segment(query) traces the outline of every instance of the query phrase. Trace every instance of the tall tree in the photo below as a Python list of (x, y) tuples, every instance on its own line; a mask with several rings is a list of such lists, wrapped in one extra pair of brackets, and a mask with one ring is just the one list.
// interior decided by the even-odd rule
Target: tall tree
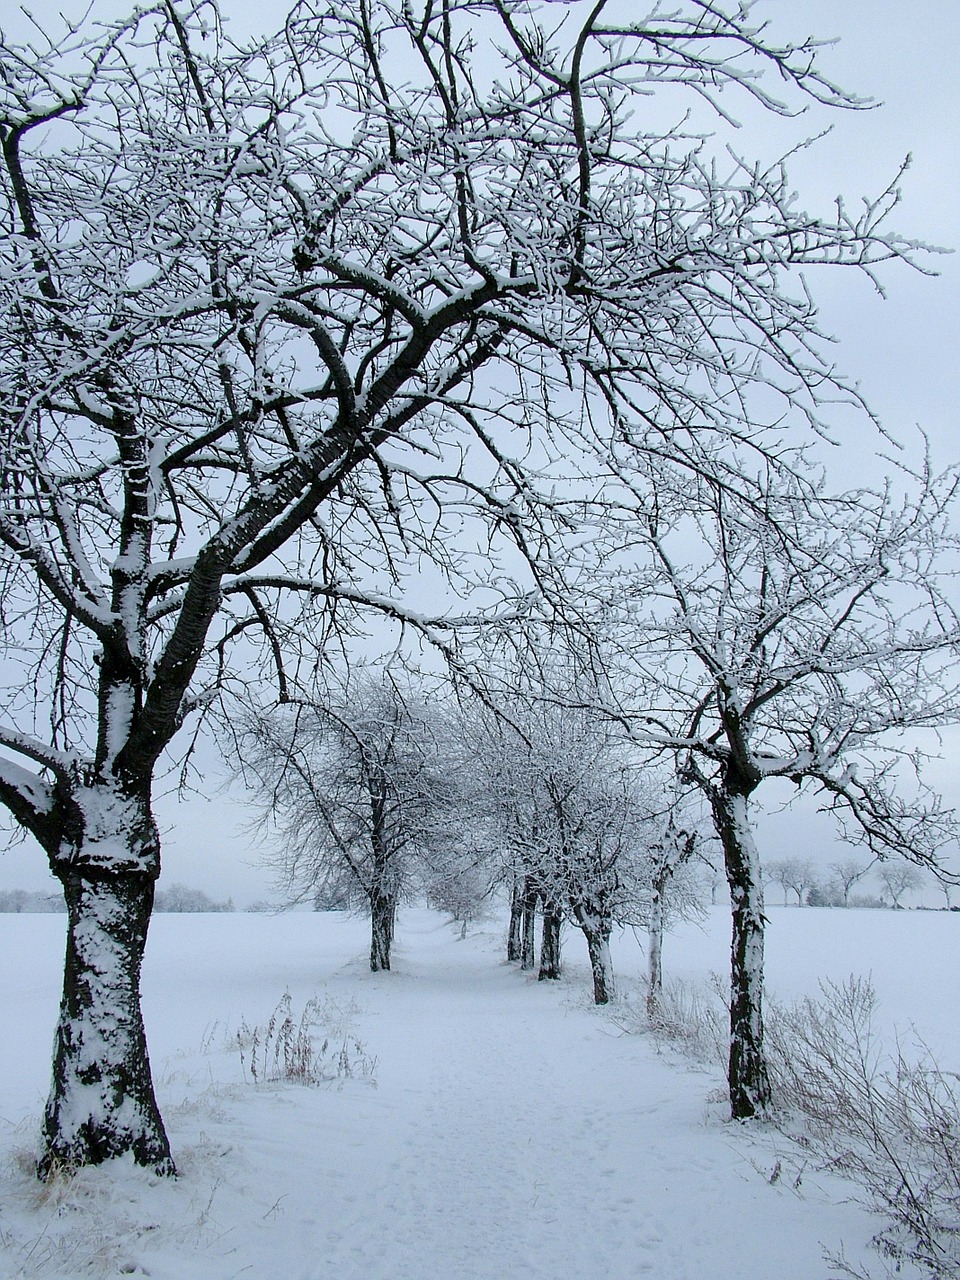
[[(124, 1153), (165, 1173), (174, 1167), (153, 1092), (139, 1003), (139, 972), (161, 853), (151, 796), (156, 767), (178, 734), (249, 661), (257, 641), (285, 697), (284, 644), (323, 622), (334, 642), (364, 601), (424, 628), (401, 598), (405, 578), (427, 559), (456, 584), (483, 563), (486, 606), (517, 573), (548, 596), (561, 562), (544, 554), (554, 530), (596, 491), (594, 459), (625, 449), (722, 469), (716, 450), (731, 433), (764, 444), (786, 407), (816, 421), (833, 370), (816, 352), (812, 303), (788, 276), (793, 267), (872, 264), (905, 251), (881, 226), (892, 191), (852, 218), (804, 213), (781, 169), (707, 158), (705, 141), (637, 126), (636, 95), (669, 84), (718, 110), (721, 90), (737, 90), (771, 112), (790, 112), (759, 75), (767, 68), (794, 99), (853, 105), (816, 71), (814, 44), (773, 45), (740, 7), (685, 0), (672, 11), (620, 17), (615, 3), (531, 9), (508, 0), (369, 0), (294, 7), (275, 36), (241, 48), (225, 34), (217, 5), (162, 0), (109, 29), (95, 22), (0, 49), (0, 227), (0, 584), (10, 680), (2, 702), (0, 799), (44, 849), (70, 907), (65, 979), (40, 1172)], [(759, 382), (769, 390), (752, 425), (742, 406)]]
[(629, 705), (611, 694), (611, 707), (638, 742), (676, 753), (683, 778), (703, 790), (724, 854), (732, 911), (729, 1085), (732, 1115), (744, 1119), (764, 1110), (771, 1095), (763, 1043), (763, 872), (750, 818), (757, 791), (770, 778), (788, 778), (837, 816), (843, 835), (878, 854), (936, 867), (938, 849), (954, 835), (953, 815), (934, 797), (915, 792), (898, 767), (904, 760), (921, 767), (901, 743), (905, 733), (954, 721), (960, 714), (960, 687), (955, 656), (960, 629), (951, 599), (947, 511), (955, 494), (955, 478), (929, 479), (902, 501), (861, 491), (832, 503), (782, 476), (757, 486), (751, 503), (701, 483), (662, 484), (652, 504), (628, 526), (642, 569), (615, 582), (607, 602), (611, 664), (634, 690)]
[(591, 965), (595, 1003), (607, 1003), (615, 994), (609, 942), (614, 924), (638, 919), (645, 872), (643, 830), (649, 811), (648, 797), (640, 782), (638, 762), (606, 722), (576, 707), (532, 701), (523, 707), (515, 700), (510, 709), (512, 724), (501, 724), (498, 732), (490, 731), (484, 758), (488, 793), (501, 834), (500, 844), (510, 862), (509, 871), (542, 902), (543, 920), (540, 978), (560, 977), (560, 930), (564, 917), (583, 932)]
[(691, 917), (702, 910), (692, 865), (702, 839), (702, 832), (681, 795), (663, 787), (667, 800), (665, 811), (654, 816), (647, 825), (650, 830), (645, 851), (647, 867), (648, 901), (646, 906), (648, 987), (647, 996), (647, 1013), (655, 1024), (661, 1016), (663, 987), (662, 966), (663, 936), (671, 916)]
[(435, 868), (449, 848), (449, 832), (457, 797), (457, 773), (437, 729), (437, 721), (416, 698), (390, 678), (358, 675), (348, 679), (340, 690), (312, 703), (282, 706), (270, 713), (250, 715), (236, 741), (266, 829), (275, 826), (280, 836), (266, 862), (275, 867), (283, 896), (290, 902), (337, 900), (363, 906), (371, 920), (370, 969), (389, 970), (398, 904), (422, 876), (418, 861)]

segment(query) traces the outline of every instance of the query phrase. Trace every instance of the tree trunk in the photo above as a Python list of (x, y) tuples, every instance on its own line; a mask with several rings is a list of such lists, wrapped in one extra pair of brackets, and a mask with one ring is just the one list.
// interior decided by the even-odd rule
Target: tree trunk
[(43, 1125), (44, 1149), (37, 1170), (44, 1179), (57, 1168), (75, 1168), (132, 1152), (137, 1164), (153, 1167), (158, 1174), (175, 1174), (169, 1144), (155, 1098), (140, 1007), (139, 985), (142, 959), (153, 901), (155, 877), (152, 872), (104, 870), (85, 863), (79, 867), (55, 867), (64, 889), (69, 914), (62, 1003), (56, 1034), (52, 1086)]
[(647, 1014), (651, 1022), (656, 1023), (661, 1013), (662, 979), (663, 896), (656, 882), (653, 887), (648, 923), (648, 975)]
[(536, 911), (538, 899), (538, 891), (533, 877), (527, 876), (524, 882), (522, 934), (521, 947), (521, 970), (531, 970), (536, 966), (535, 935)]
[(510, 915), (507, 944), (507, 958), (508, 962), (522, 961), (523, 944), (524, 897), (522, 881), (518, 878), (514, 880), (511, 896)]
[(562, 918), (558, 903), (545, 901), (543, 907), (540, 966), (538, 980), (558, 980), (561, 976), (561, 942), (560, 937)]
[(370, 970), (374, 972), (391, 970), (390, 956), (395, 924), (396, 902), (395, 896), (374, 891), (370, 896), (371, 912), (371, 933)]
[(711, 799), (716, 825), (723, 845), (732, 912), (729, 1084), (731, 1114), (734, 1119), (747, 1119), (765, 1111), (770, 1102), (771, 1092), (763, 1044), (763, 1021), (762, 1014), (764, 933), (763, 894), (758, 857), (748, 819), (748, 796), (755, 785), (728, 775), (721, 786), (713, 789)]
[(611, 930), (609, 926), (602, 924), (598, 926), (586, 927), (580, 924), (585, 936), (592, 970), (595, 1004), (600, 1005), (608, 1003), (615, 998), (615, 986), (609, 944)]

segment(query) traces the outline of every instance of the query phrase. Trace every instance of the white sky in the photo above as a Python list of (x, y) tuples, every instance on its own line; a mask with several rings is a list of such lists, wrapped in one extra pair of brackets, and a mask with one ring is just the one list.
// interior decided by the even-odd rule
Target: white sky
[[(914, 160), (902, 183), (903, 201), (892, 222), (905, 236), (947, 247), (960, 245), (960, 82), (955, 69), (960, 41), (960, 4), (955, 0), (916, 0), (907, 8), (895, 0), (769, 0), (755, 12), (768, 14), (777, 31), (795, 36), (841, 37), (841, 43), (821, 53), (822, 71), (845, 88), (884, 103), (872, 112), (812, 112), (797, 122), (745, 126), (737, 142), (745, 155), (762, 153), (772, 159), (780, 148), (832, 124), (832, 133), (811, 152), (798, 157), (790, 169), (804, 205), (824, 203), (842, 190), (849, 204), (889, 183), (908, 151)], [(938, 464), (956, 462), (960, 437), (960, 253), (931, 260), (940, 276), (929, 279), (896, 264), (883, 274), (886, 300), (852, 272), (825, 273), (815, 281), (824, 328), (837, 336), (837, 367), (858, 380), (868, 400), (892, 434), (908, 442), (918, 426), (930, 435)], [(232, 896), (239, 906), (266, 894), (270, 877), (256, 866), (257, 853), (241, 829), (247, 817), (239, 797), (218, 795), (223, 776), (211, 750), (208, 779), (212, 800), (161, 798), (158, 808), (165, 834), (163, 882), (182, 880), (217, 897)], [(760, 850), (770, 857), (823, 850), (827, 861), (832, 854), (831, 824), (813, 815), (789, 815), (759, 822)], [(0, 857), (0, 887), (36, 888), (46, 883), (44, 861), (31, 841)], [(876, 443), (863, 437), (843, 449), (834, 466), (834, 481), (857, 480)], [(960, 755), (960, 733), (947, 734), (947, 756), (932, 775), (948, 795), (960, 796), (956, 776)], [(43, 1), (27, 6), (45, 27), (62, 11), (75, 14), (87, 6)], [(257, 5), (223, 0), (223, 10), (244, 27), (264, 11)], [(22, 15), (7, 12), (0, 23), (9, 34), (24, 30)], [(94, 0), (93, 11), (106, 17), (122, 10), (121, 5)]]

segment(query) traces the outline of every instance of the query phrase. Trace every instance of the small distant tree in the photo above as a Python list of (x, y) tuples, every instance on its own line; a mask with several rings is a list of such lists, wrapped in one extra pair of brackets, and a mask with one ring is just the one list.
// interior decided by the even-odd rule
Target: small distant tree
[(873, 872), (890, 898), (891, 905), (895, 908), (901, 908), (902, 898), (907, 894), (919, 891), (927, 881), (921, 869), (911, 862), (898, 859), (879, 861)]
[(725, 884), (725, 876), (721, 866), (717, 866), (713, 860), (704, 859), (702, 865), (702, 877), (710, 893), (710, 902), (712, 906), (716, 906), (718, 890)]
[(830, 870), (834, 882), (838, 887), (844, 908), (850, 906), (850, 895), (852, 888), (866, 876), (874, 865), (873, 861), (867, 861), (853, 857), (847, 857), (830, 864)]
[(840, 907), (844, 905), (841, 891), (834, 881), (826, 883), (818, 883), (812, 886), (806, 895), (806, 904), (811, 907)]
[(802, 857), (793, 857), (785, 859), (775, 860), (765, 864), (766, 878), (771, 882), (782, 886), (784, 894), (784, 906), (788, 905), (788, 893), (793, 892), (796, 896), (798, 906), (804, 905), (809, 891), (818, 884), (819, 878), (817, 868), (811, 859)]
[(370, 969), (390, 970), (397, 906), (416, 880), (418, 855), (428, 843), (445, 844), (455, 773), (448, 771), (435, 717), (391, 678), (356, 675), (321, 701), (279, 707), (266, 715), (249, 715), (239, 737), (245, 773), (266, 831), (275, 826), (281, 840), (265, 857), (278, 872), (278, 887), (288, 901), (347, 901), (369, 912), (371, 923)]
[(671, 915), (691, 915), (700, 909), (696, 876), (692, 873), (692, 865), (703, 839), (702, 834), (690, 819), (690, 815), (682, 813), (680, 797), (677, 796), (665, 815), (660, 815), (647, 825), (654, 827), (644, 852), (648, 865), (649, 899), (647, 904), (648, 976), (647, 1011), (652, 1022), (660, 1016), (663, 983), (662, 974), (662, 949), (664, 932)]
[(433, 782), (430, 805), (421, 808), (416, 870), (417, 887), (432, 907), (449, 913), (461, 927), (461, 938), (465, 938), (469, 923), (483, 918), (504, 874), (498, 843), (499, 828), (493, 814), (466, 728), (467, 721), (462, 712), (450, 708), (443, 712), (433, 711), (430, 728), (437, 739), (438, 754), (437, 769), (445, 774), (445, 783)]
[(472, 922), (483, 918), (494, 887), (489, 867), (466, 851), (464, 856), (448, 862), (439, 870), (432, 866), (424, 880), (424, 886), (428, 904), (435, 909), (446, 912), (460, 925), (460, 938), (466, 938), (468, 927)]

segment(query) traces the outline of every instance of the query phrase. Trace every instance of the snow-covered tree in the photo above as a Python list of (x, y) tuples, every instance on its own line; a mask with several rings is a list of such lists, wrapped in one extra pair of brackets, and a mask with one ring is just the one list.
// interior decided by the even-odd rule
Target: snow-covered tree
[(913, 893), (924, 887), (926, 878), (919, 866), (903, 859), (892, 859), (879, 862), (874, 869), (874, 874), (890, 898), (891, 905), (898, 909), (902, 904), (901, 900), (905, 894)]
[(854, 856), (847, 856), (831, 863), (829, 868), (834, 882), (839, 890), (841, 900), (844, 907), (848, 907), (853, 886), (865, 877), (871, 870), (873, 863)]
[(596, 716), (570, 706), (531, 702), (524, 706), (515, 702), (509, 709), (512, 724), (501, 723), (489, 733), (485, 761), (488, 794), (500, 829), (499, 843), (508, 858), (514, 881), (526, 896), (536, 894), (542, 905), (544, 931), (541, 952), (540, 978), (560, 977), (560, 927), (565, 916), (584, 934), (590, 959), (596, 1003), (607, 1003), (615, 992), (608, 942), (615, 923), (638, 918), (646, 866), (643, 856), (644, 821), (651, 812), (638, 763), (620, 736)]
[(659, 1018), (663, 989), (662, 962), (663, 937), (671, 918), (695, 916), (702, 910), (694, 861), (700, 857), (697, 846), (703, 843), (703, 835), (680, 794), (671, 795), (669, 787), (662, 787), (662, 794), (669, 800), (669, 807), (646, 822), (647, 839), (645, 848), (646, 872), (649, 899), (645, 907), (648, 947), (647, 958), (648, 972), (647, 1011), (653, 1023)]
[(785, 907), (788, 903), (789, 892), (793, 892), (796, 896), (798, 906), (803, 906), (809, 891), (819, 883), (819, 873), (816, 865), (811, 858), (797, 856), (787, 858), (764, 861), (764, 872), (768, 883), (778, 884), (783, 890)]
[(432, 878), (439, 878), (441, 866), (448, 866), (452, 829), (461, 829), (457, 776), (434, 715), (390, 677), (354, 675), (339, 690), (311, 703), (281, 706), (269, 714), (249, 715), (238, 743), (265, 830), (275, 827), (280, 839), (268, 841), (267, 863), (276, 868), (281, 893), (287, 902), (319, 900), (358, 905), (369, 913), (371, 924), (370, 970), (389, 970), (398, 903), (422, 879), (425, 860)]
[(935, 866), (938, 851), (953, 834), (953, 817), (934, 796), (911, 795), (910, 752), (901, 745), (904, 733), (953, 721), (960, 712), (954, 651), (960, 632), (951, 602), (946, 511), (954, 493), (953, 478), (919, 484), (915, 495), (896, 502), (890, 494), (856, 493), (835, 502), (814, 498), (809, 487), (782, 473), (774, 483), (768, 473), (748, 501), (700, 481), (661, 486), (645, 511), (635, 512), (629, 536), (641, 568), (613, 577), (605, 599), (608, 650), (620, 684), (611, 683), (612, 709), (640, 745), (675, 751), (684, 780), (699, 787), (708, 801), (723, 850), (732, 910), (729, 1092), (733, 1117), (748, 1118), (767, 1107), (770, 1089), (763, 1047), (763, 872), (752, 829), (751, 804), (767, 779), (788, 778), (837, 816), (844, 838), (865, 844), (874, 854)]
[[(481, 0), (332, 0), (294, 7), (273, 36), (241, 48), (225, 32), (215, 0), (193, 6), (162, 0), (112, 27), (95, 22), (0, 47), (0, 422), (2, 605), (9, 678), (2, 700), (0, 799), (44, 849), (70, 908), (65, 979), (40, 1172), (126, 1153), (163, 1173), (174, 1168), (150, 1078), (138, 982), (161, 852), (151, 798), (156, 767), (224, 688), (270, 669), (283, 699), (293, 675), (285, 656), (308, 629), (341, 644), (353, 611), (372, 604), (409, 627), (431, 630), (403, 597), (409, 575), (427, 563), (440, 596), (477, 579), (484, 609), (518, 584), (553, 599), (563, 560), (543, 551), (596, 495), (597, 460), (634, 451), (715, 469), (729, 433), (763, 442), (791, 406), (813, 421), (836, 378), (816, 349), (810, 296), (790, 283), (790, 269), (845, 264), (863, 270), (906, 249), (881, 228), (893, 191), (852, 215), (803, 212), (782, 169), (742, 161), (635, 111), (638, 96), (665, 86), (724, 118), (730, 91), (786, 115), (779, 93), (844, 107), (852, 103), (817, 72), (814, 43), (771, 44), (746, 7), (682, 0), (671, 12)], [(757, 383), (767, 388), (755, 417), (743, 407)]]

